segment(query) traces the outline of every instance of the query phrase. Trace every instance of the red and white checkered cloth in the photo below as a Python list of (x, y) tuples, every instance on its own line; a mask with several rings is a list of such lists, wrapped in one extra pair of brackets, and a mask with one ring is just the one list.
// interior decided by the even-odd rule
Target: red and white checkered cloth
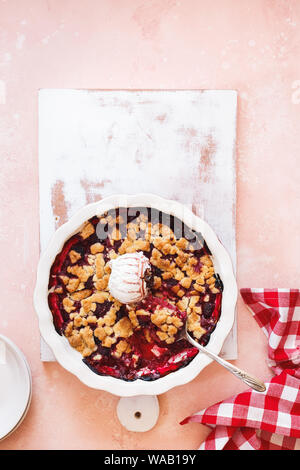
[(267, 390), (263, 393), (257, 392), (251, 389), (207, 408), (185, 419), (180, 423), (197, 422), (208, 425), (212, 430), (207, 439), (202, 443), (200, 450), (291, 450), (300, 449), (300, 300), (300, 289), (241, 289), (242, 298), (250, 309), (258, 323), (268, 338), (268, 363), (276, 375), (266, 384)]

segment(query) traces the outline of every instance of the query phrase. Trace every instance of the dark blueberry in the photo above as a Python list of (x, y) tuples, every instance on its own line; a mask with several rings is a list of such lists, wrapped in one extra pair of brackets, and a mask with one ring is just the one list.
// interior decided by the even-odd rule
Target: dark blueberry
[(106, 300), (105, 302), (101, 303), (97, 303), (96, 305), (96, 309), (94, 313), (94, 315), (98, 318), (102, 317), (107, 313), (110, 308), (110, 307), (112, 304), (113, 303)]
[(119, 247), (120, 247), (123, 242), (122, 239), (120, 240), (114, 241), (114, 246), (113, 244), (115, 252), (118, 252)]
[(89, 222), (93, 225), (95, 226), (99, 221), (99, 217), (95, 216), (93, 216), (93, 217), (89, 219)]
[(162, 273), (162, 271), (158, 268), (156, 266), (152, 266), (151, 268), (153, 276), (161, 277)]
[(208, 302), (203, 302), (202, 307), (202, 312), (203, 316), (207, 319), (210, 318), (214, 310), (214, 305)]
[(205, 240), (203, 240), (203, 246), (205, 253), (205, 254), (210, 255), (211, 255), (211, 252), (208, 247)]
[(208, 333), (204, 334), (201, 338), (200, 343), (202, 346), (206, 346), (208, 343), (210, 338), (210, 334), (206, 334)]
[(137, 209), (139, 208), (129, 208), (127, 212), (127, 223), (128, 223), (132, 222), (139, 217), (140, 213), (141, 212)]
[(90, 276), (86, 282), (85, 287), (85, 288), (90, 290), (93, 289), (93, 276), (94, 275)]
[(178, 284), (178, 281), (176, 279), (172, 278), (164, 282), (164, 286), (165, 285), (169, 287), (172, 287)]
[(97, 346), (100, 346), (102, 344), (100, 340), (95, 336), (94, 335), (94, 339)]
[(146, 376), (143, 376), (139, 377), (141, 380), (146, 381), (152, 381), (157, 379), (160, 378), (160, 374), (156, 373), (156, 374), (154, 373), (152, 374), (150, 374)]
[(149, 325), (150, 319), (150, 314), (149, 316), (147, 315), (137, 315), (138, 320), (140, 325), (143, 327)]
[(120, 320), (121, 318), (129, 316), (128, 315), (128, 311), (125, 305), (122, 305), (118, 312), (117, 313), (116, 322)]
[(219, 289), (221, 291), (223, 291), (223, 283), (219, 275), (220, 274), (215, 274), (214, 277), (216, 278), (215, 287)]
[(75, 245), (71, 248), (82, 256), (84, 256), (85, 252), (85, 246), (81, 243), (79, 243)]

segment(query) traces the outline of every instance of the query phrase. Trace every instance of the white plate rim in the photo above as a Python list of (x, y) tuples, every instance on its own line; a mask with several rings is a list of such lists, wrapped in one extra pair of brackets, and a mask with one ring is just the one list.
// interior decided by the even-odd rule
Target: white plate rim
[(24, 364), (27, 372), (28, 384), (28, 396), (26, 404), (23, 411), (18, 420), (12, 428), (4, 435), (0, 437), (0, 442), (8, 437), (18, 428), (25, 418), (29, 410), (32, 398), (32, 377), (30, 367), (26, 358), (24, 354), (16, 344), (10, 339), (4, 335), (0, 334), (0, 339), (9, 345), (17, 356), (20, 361)]

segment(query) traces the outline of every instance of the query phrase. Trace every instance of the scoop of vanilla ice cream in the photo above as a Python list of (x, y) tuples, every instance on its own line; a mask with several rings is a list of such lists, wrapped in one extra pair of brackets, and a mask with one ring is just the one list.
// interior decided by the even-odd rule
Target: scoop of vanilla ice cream
[(151, 268), (149, 261), (143, 254), (142, 252), (138, 252), (134, 253), (130, 253), (122, 255), (110, 262), (111, 270), (108, 287), (111, 295), (123, 304), (128, 304), (141, 301), (147, 294), (147, 286), (144, 277), (145, 271)]

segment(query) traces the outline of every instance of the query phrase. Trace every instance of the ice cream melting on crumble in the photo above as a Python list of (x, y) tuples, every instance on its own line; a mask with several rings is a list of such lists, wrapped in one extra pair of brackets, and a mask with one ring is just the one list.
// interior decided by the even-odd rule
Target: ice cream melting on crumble
[(120, 302), (124, 304), (130, 304), (140, 302), (147, 294), (147, 279), (150, 274), (151, 267), (148, 258), (144, 256), (142, 252), (138, 252), (134, 253), (130, 253), (122, 255), (110, 262), (111, 270), (108, 287), (111, 295)]

